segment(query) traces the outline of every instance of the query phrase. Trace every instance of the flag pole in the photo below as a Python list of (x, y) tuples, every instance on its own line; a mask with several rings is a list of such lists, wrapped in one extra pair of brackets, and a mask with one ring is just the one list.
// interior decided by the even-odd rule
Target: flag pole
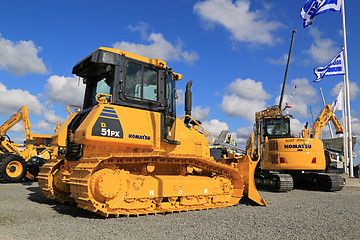
[(341, 10), (342, 10), (343, 29), (344, 49), (344, 53), (345, 73), (345, 84), (346, 96), (346, 100), (345, 104), (347, 112), (347, 123), (348, 129), (347, 127), (348, 132), (347, 136), (348, 140), (348, 144), (349, 162), (349, 177), (354, 177), (353, 170), (353, 160), (352, 145), (351, 122), (350, 101), (349, 86), (348, 69), (347, 48), (346, 34), (345, 21), (345, 7), (344, 0), (342, 0)]
[[(322, 88), (320, 88), (320, 90), (323, 102), (324, 108), (326, 105), (325, 100), (323, 94)], [(330, 123), (329, 121), (328, 125), (331, 136), (332, 139), (334, 136)]]
[[(343, 153), (345, 161), (344, 162), (345, 165), (344, 168), (346, 174), (349, 174), (349, 170), (348, 166), (349, 164), (348, 151), (348, 143), (347, 132), (348, 134), (347, 125), (347, 112), (345, 106), (346, 92), (345, 92), (343, 87), (342, 86), (341, 90), (343, 93), (343, 101), (342, 105), (343, 109), (342, 111), (343, 125)], [(344, 86), (345, 84), (345, 74), (344, 76)]]

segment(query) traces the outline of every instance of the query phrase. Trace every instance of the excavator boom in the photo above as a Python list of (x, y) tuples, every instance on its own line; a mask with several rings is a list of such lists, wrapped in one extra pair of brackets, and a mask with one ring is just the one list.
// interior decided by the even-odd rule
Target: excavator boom
[(328, 124), (330, 120), (331, 120), (337, 132), (336, 133), (338, 134), (343, 132), (342, 125), (339, 121), (337, 117), (332, 110), (330, 105), (328, 104), (327, 103), (313, 124), (310, 133), (312, 138), (319, 139), (320, 139), (322, 130), (326, 124)]

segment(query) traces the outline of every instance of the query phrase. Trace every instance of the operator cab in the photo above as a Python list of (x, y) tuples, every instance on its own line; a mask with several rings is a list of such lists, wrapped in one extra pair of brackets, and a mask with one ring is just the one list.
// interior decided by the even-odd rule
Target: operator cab
[(290, 119), (285, 117), (286, 118), (264, 118), (263, 123), (262, 121), (263, 129), (263, 138), (268, 137), (269, 141), (270, 139), (283, 138), (287, 138), (291, 137), (290, 128)]
[(175, 93), (175, 81), (181, 79), (181, 75), (173, 73), (171, 69), (166, 66), (166, 62), (158, 59), (150, 59), (116, 49), (108, 48), (99, 48), (75, 65), (73, 69), (72, 73), (82, 78), (86, 87), (83, 106), (83, 112), (89, 112), (98, 102), (97, 98), (104, 96), (107, 102), (117, 105), (159, 112), (162, 114), (162, 140), (166, 141), (175, 142), (175, 120), (176, 116)]

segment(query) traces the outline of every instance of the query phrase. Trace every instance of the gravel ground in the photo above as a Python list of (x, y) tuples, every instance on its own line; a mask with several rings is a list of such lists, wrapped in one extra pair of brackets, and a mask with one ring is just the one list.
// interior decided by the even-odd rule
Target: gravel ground
[(243, 203), (232, 207), (200, 211), (185, 212), (172, 214), (143, 216), (138, 217), (103, 218), (69, 204), (62, 205), (44, 197), (39, 189), (36, 182), (30, 182), (19, 184), (0, 184), (0, 233), (1, 239), (38, 239), (141, 239), (328, 239), (360, 239), (360, 203), (360, 190), (345, 189), (340, 192), (332, 193), (295, 190), (288, 193), (259, 192), (261, 196), (268, 202), (268, 207), (251, 206)]

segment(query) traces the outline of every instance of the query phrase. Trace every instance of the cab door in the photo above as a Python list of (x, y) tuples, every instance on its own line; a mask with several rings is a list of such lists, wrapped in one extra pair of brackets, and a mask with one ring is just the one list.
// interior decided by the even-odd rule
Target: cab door
[(175, 92), (175, 83), (173, 79), (172, 78), (172, 73), (169, 73), (165, 80), (165, 99), (166, 105), (164, 115), (164, 127), (163, 131), (165, 141), (172, 144), (178, 144), (178, 143), (175, 138), (176, 120), (176, 113)]

